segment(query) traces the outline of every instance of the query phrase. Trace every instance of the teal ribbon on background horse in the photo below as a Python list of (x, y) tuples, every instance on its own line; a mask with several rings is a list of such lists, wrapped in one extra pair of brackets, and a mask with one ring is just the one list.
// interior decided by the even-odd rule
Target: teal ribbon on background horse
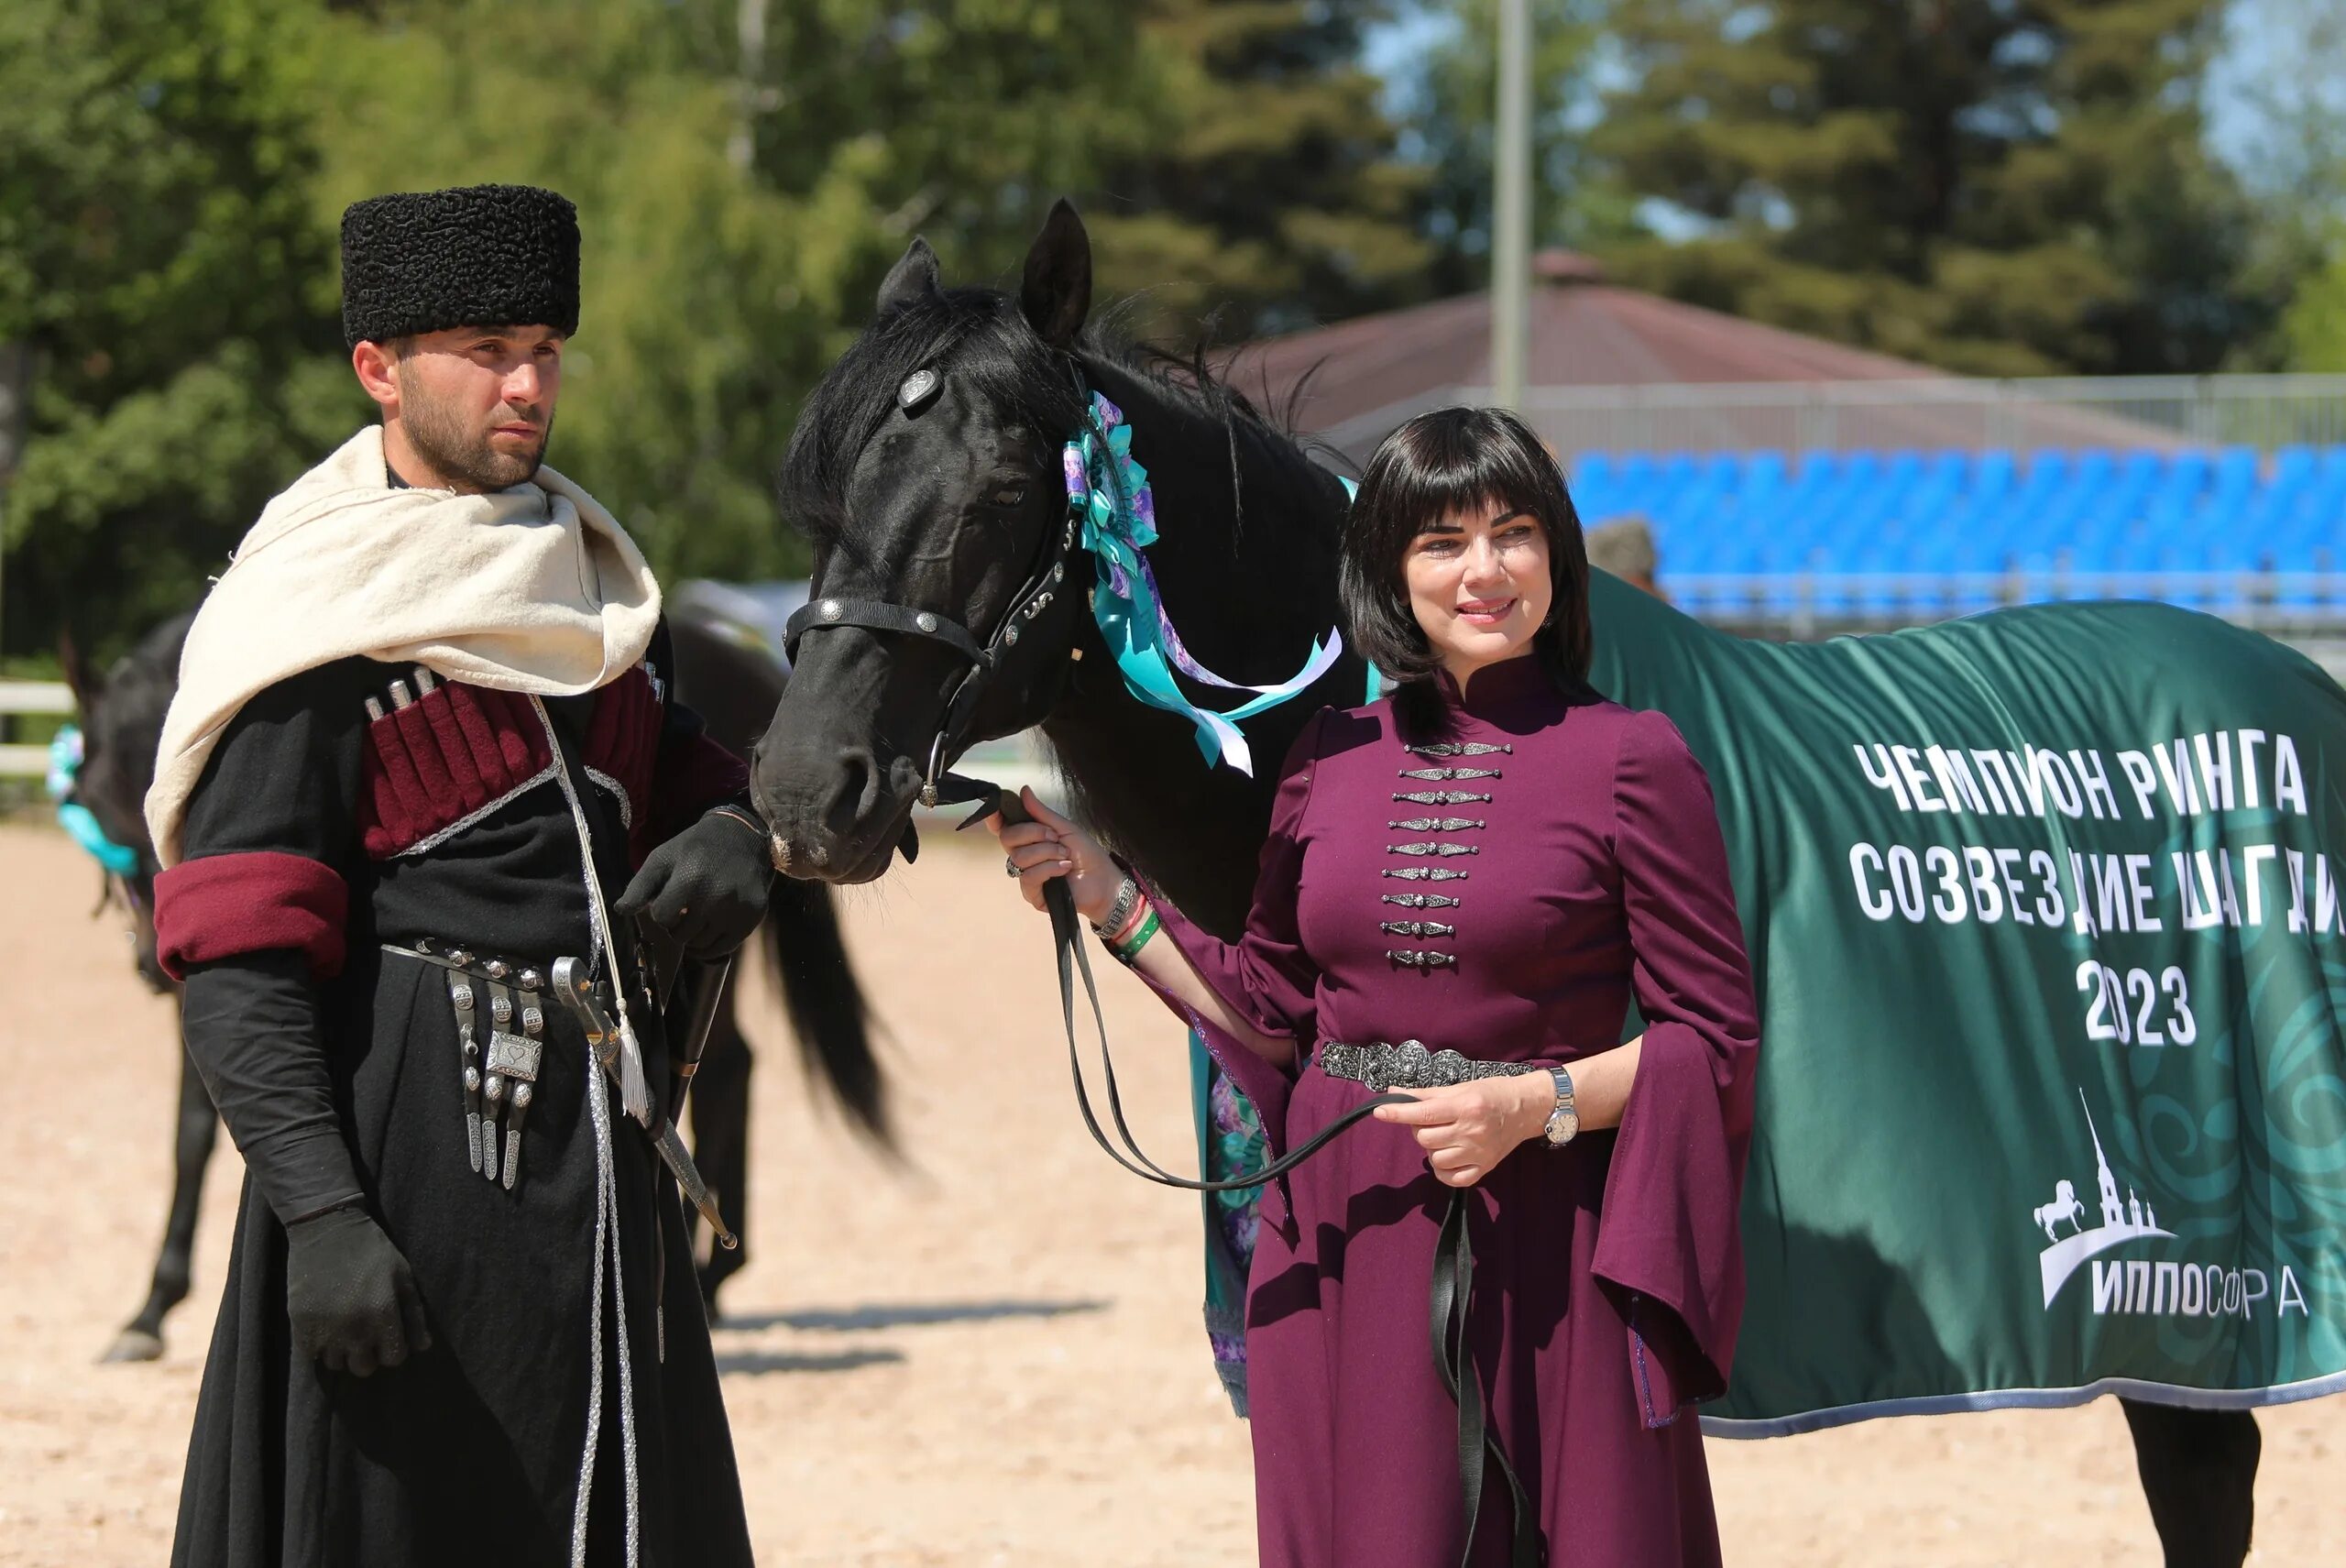
[[(1223, 678), (1206, 667), (1186, 650), (1168, 614), (1144, 549), (1157, 540), (1153, 495), (1146, 470), (1130, 455), (1133, 430), (1114, 403), (1094, 391), (1085, 428), (1065, 445), (1063, 463), (1068, 493), (1081, 522), (1081, 543), (1094, 556), (1098, 578), (1091, 598), (1094, 618), (1129, 689), (1140, 701), (1189, 720), (1208, 764), (1224, 760), (1243, 773), (1253, 773), (1251, 749), (1235, 724), (1294, 698), (1322, 676), (1343, 652), (1341, 635), (1334, 630), (1314, 644), (1302, 668), (1289, 679), (1269, 685), (1251, 685)], [(1217, 711), (1191, 703), (1173, 677), (1178, 674), (1203, 685), (1255, 694), (1235, 708)]]
[(137, 851), (110, 839), (88, 808), (71, 796), (85, 753), (83, 739), (77, 727), (67, 725), (61, 728), (49, 744), (46, 788), (56, 807), (60, 823), (73, 840), (112, 875), (127, 878), (137, 870)]

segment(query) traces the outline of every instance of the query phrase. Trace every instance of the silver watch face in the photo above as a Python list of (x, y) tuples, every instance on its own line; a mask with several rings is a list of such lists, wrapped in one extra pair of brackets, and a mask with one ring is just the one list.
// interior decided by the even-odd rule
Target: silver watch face
[(1551, 1146), (1560, 1146), (1573, 1139), (1579, 1129), (1579, 1118), (1569, 1075), (1561, 1069), (1551, 1069), (1558, 1091), (1558, 1102), (1546, 1123), (1543, 1134)]

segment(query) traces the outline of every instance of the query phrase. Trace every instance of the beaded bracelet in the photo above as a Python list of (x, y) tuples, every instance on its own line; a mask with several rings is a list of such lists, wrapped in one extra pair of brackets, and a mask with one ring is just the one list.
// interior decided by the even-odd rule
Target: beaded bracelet
[(1136, 932), (1149, 906), (1149, 901), (1134, 879), (1128, 877), (1114, 902), (1102, 920), (1093, 923), (1092, 928), (1102, 942), (1112, 948)]
[(1113, 941), (1118, 937), (1128, 933), (1136, 920), (1138, 907), (1145, 900), (1136, 878), (1127, 874), (1121, 883), (1109, 908), (1099, 920), (1092, 923), (1094, 932), (1105, 941)]
[(1160, 921), (1153, 907), (1144, 905), (1142, 918), (1131, 935), (1110, 943), (1111, 953), (1120, 961), (1129, 966), (1135, 963), (1139, 953), (1161, 928)]

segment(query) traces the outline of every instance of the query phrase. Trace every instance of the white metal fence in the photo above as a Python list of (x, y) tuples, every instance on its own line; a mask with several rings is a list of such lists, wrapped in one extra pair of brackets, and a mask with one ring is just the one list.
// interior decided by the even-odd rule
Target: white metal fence
[[(2170, 450), (2237, 444), (2269, 452), (2286, 445), (2346, 444), (2346, 375), (2227, 375), (1989, 380), (1950, 378), (1889, 378), (1860, 381), (1535, 387), (1526, 390), (1523, 412), (1567, 465), (1583, 453), (1849, 450), (2088, 448)], [(1446, 387), (1344, 422), (1319, 433), (1354, 458), (1364, 459), (1382, 436), (1411, 415), (1433, 407), (1488, 402), (1488, 388)]]
[(10, 722), (16, 715), (60, 716), (71, 714), (75, 708), (69, 687), (60, 683), (0, 680), (0, 778), (40, 777), (47, 773), (48, 749), (45, 745), (10, 741)]

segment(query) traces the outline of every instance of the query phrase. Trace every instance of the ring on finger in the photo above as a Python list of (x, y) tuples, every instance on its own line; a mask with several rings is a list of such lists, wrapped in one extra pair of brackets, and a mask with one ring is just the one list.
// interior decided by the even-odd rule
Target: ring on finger
[(1016, 878), (1022, 874), (1020, 867), (1014, 857), (1005, 856), (1004, 862), (1005, 874), (1013, 878)]

